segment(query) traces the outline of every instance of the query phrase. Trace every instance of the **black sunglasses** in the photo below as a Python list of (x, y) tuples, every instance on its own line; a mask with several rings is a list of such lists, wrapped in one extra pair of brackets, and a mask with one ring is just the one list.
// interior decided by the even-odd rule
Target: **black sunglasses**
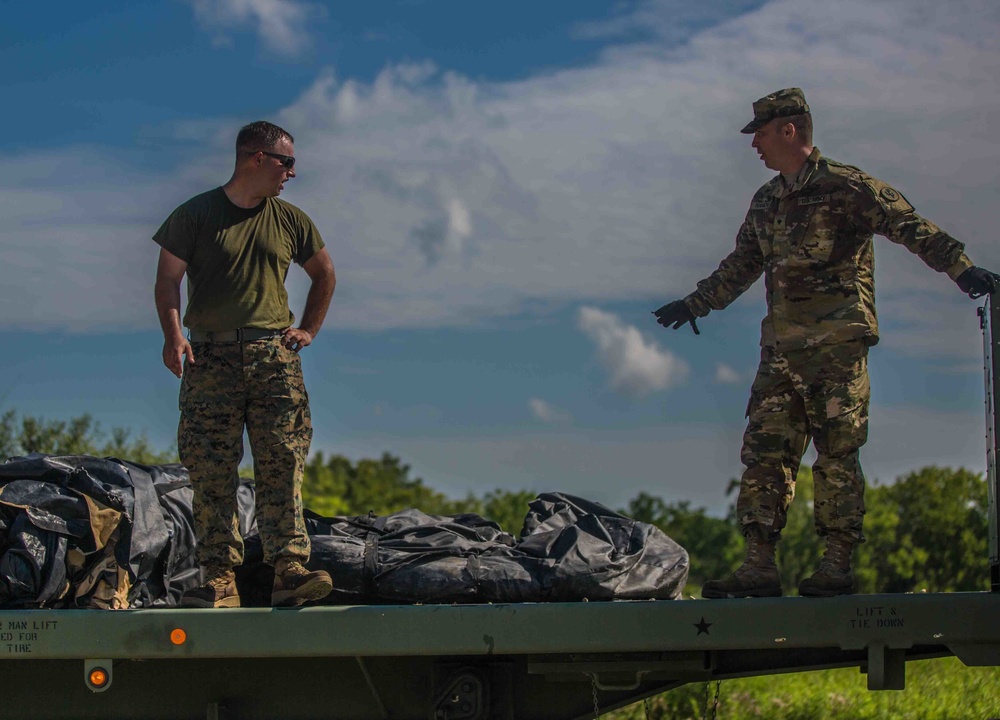
[(294, 169), (296, 158), (291, 156), (260, 150), (261, 151), (253, 151), (249, 154), (255, 154), (256, 152), (260, 152), (265, 155), (278, 159), (281, 165), (288, 170)]

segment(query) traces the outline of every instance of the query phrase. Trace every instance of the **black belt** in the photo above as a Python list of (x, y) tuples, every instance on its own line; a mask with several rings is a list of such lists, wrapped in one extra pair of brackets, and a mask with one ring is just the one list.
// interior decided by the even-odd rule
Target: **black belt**
[(219, 343), (248, 342), (276, 337), (283, 335), (284, 330), (275, 330), (249, 327), (230, 331), (208, 331), (190, 330), (190, 341), (198, 343)]

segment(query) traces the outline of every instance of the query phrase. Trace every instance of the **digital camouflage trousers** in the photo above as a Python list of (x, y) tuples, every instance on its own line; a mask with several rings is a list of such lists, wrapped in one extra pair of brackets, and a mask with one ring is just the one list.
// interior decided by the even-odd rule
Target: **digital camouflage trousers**
[(859, 451), (867, 439), (870, 390), (867, 362), (868, 347), (860, 340), (780, 353), (769, 347), (762, 348), (760, 365), (752, 387), (741, 457), (744, 467), (737, 504), (737, 518), (743, 533), (757, 532), (764, 536), (776, 536), (786, 525), (787, 512), (794, 495), (797, 472), (808, 442), (812, 440), (818, 456), (812, 468), (814, 481), (814, 520), (819, 536), (837, 534), (852, 542), (862, 542), (865, 479), (859, 462)]
[(206, 577), (243, 563), (243, 543), (239, 528), (237, 493), (245, 427), (253, 456), (256, 491), (256, 518), (263, 546), (265, 562), (273, 564), (276, 559), (306, 561), (310, 553), (310, 543), (303, 518), (301, 487), (304, 467), (312, 437), (311, 417), (298, 354), (282, 346), (280, 337), (244, 343), (196, 343), (192, 345), (196, 363), (185, 362), (179, 400), (178, 450), (181, 462), (188, 469), (193, 489), (193, 514), (198, 541), (197, 554)]

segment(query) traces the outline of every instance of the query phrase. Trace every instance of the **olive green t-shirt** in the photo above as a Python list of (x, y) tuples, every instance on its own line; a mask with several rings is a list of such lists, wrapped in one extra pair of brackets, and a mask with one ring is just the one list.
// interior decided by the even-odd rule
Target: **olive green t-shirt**
[(181, 205), (170, 215), (152, 238), (161, 247), (187, 263), (188, 303), (183, 322), (190, 329), (204, 331), (226, 331), (244, 327), (283, 329), (291, 326), (294, 320), (284, 283), (291, 261), (302, 265), (325, 245), (318, 231), (306, 213), (279, 198), (268, 198), (252, 209), (239, 208), (220, 187), (194, 197)]

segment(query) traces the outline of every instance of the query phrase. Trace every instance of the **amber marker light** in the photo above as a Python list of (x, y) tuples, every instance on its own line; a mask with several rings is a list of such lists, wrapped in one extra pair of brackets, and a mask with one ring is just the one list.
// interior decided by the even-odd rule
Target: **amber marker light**
[(170, 639), (173, 644), (178, 646), (183, 645), (186, 641), (187, 637), (186, 632), (180, 628), (176, 628), (171, 631), (170, 635)]
[(108, 682), (109, 679), (107, 671), (102, 668), (97, 667), (90, 670), (89, 677), (89, 681), (92, 687), (99, 689), (104, 687)]

